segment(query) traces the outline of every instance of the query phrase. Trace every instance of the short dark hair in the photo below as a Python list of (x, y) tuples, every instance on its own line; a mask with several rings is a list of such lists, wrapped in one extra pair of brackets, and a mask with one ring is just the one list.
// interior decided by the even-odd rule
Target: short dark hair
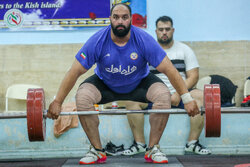
[(156, 28), (159, 21), (165, 22), (168, 22), (169, 21), (173, 27), (173, 21), (171, 17), (167, 16), (163, 16), (159, 17), (156, 21)]
[(112, 15), (113, 10), (116, 6), (121, 5), (122, 5), (128, 8), (130, 15), (131, 17), (132, 14), (131, 7), (128, 5), (124, 3), (119, 3), (117, 4), (116, 4), (112, 6), (110, 11), (110, 15)]

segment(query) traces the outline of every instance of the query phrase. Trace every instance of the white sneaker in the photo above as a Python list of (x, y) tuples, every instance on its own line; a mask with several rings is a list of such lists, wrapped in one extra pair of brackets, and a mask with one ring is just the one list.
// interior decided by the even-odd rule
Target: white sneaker
[(168, 163), (168, 159), (165, 154), (161, 152), (160, 147), (159, 145), (154, 145), (154, 147), (146, 152), (144, 157), (146, 161), (146, 162), (161, 163)]
[(135, 141), (134, 142), (130, 147), (131, 148), (125, 149), (122, 153), (122, 155), (133, 155), (145, 152), (146, 150), (146, 144), (143, 145), (139, 144)]
[(188, 153), (186, 154), (193, 153), (201, 155), (207, 155), (211, 154), (211, 151), (199, 143), (199, 140), (197, 140), (197, 141), (191, 144), (190, 145), (186, 144), (185, 148), (185, 152)]
[(101, 163), (105, 163), (105, 162), (107, 158), (106, 153), (104, 151), (98, 150), (96, 150), (91, 144), (90, 149), (86, 154), (85, 154), (83, 158), (80, 159), (79, 164), (88, 164)]

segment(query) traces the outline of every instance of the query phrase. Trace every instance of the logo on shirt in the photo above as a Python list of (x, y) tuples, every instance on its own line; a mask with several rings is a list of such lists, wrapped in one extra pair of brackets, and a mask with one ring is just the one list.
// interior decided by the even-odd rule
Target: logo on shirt
[(130, 57), (132, 60), (136, 60), (138, 58), (138, 54), (136, 52), (132, 52), (130, 55)]
[(84, 59), (86, 59), (86, 55), (83, 53), (81, 53), (80, 56)]
[(108, 53), (103, 57), (110, 57), (110, 54)]
[(127, 66), (127, 68), (123, 68), (122, 70), (122, 65), (117, 66), (119, 67), (114, 67), (113, 63), (110, 68), (105, 68), (106, 71), (112, 73), (119, 73), (124, 75), (128, 75), (132, 73), (138, 69), (136, 68), (138, 67), (134, 66), (133, 67)]

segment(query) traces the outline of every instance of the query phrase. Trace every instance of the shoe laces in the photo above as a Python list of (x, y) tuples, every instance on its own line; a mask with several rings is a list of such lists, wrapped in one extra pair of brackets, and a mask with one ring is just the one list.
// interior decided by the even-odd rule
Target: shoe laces
[(198, 146), (199, 150), (200, 151), (204, 149), (206, 149), (206, 147), (200, 144), (198, 139), (196, 142), (188, 146), (191, 147), (189, 146), (194, 145), (193, 150), (194, 152)]
[(91, 147), (89, 151), (83, 156), (86, 157), (91, 157), (95, 158), (97, 155), (98, 158), (102, 158), (102, 155), (97, 152), (94, 147)]
[(136, 148), (137, 152), (138, 151), (140, 150), (139, 146), (143, 147), (141, 148), (146, 148), (146, 143), (144, 146), (140, 144), (138, 144), (135, 140), (131, 146), (130, 146), (128, 150), (132, 151), (133, 153), (134, 149), (132, 148)]
[(167, 156), (160, 150), (159, 146), (155, 145), (151, 150), (151, 152), (150, 150), (148, 156), (149, 158), (152, 154), (152, 158), (156, 156), (165, 156), (163, 157)]
[(139, 151), (138, 145), (134, 140), (133, 144), (129, 147), (129, 151), (130, 149), (133, 153), (133, 148), (136, 148), (137, 151)]
[(114, 154), (118, 152), (124, 151), (124, 145), (123, 144), (119, 146), (117, 146), (110, 141), (111, 142), (108, 142), (105, 148), (106, 153), (110, 154)]
[(111, 141), (107, 143), (106, 147), (107, 149), (111, 149), (115, 147), (116, 147)]

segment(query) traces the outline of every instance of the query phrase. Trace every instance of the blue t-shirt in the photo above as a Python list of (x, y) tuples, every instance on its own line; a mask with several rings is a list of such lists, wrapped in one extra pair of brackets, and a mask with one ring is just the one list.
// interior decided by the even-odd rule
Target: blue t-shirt
[(111, 38), (111, 26), (108, 26), (99, 31), (92, 36), (88, 40), (79, 51), (75, 57), (81, 64), (85, 69), (90, 69), (96, 62), (97, 66), (94, 70), (96, 74), (109, 88), (115, 92), (120, 93), (128, 93), (135, 89), (142, 79), (148, 75), (149, 71), (148, 63), (154, 67), (158, 66), (166, 55), (165, 51), (161, 47), (151, 36), (144, 31), (137, 27), (131, 26), (131, 35), (128, 41), (125, 46), (119, 46), (114, 43)]

